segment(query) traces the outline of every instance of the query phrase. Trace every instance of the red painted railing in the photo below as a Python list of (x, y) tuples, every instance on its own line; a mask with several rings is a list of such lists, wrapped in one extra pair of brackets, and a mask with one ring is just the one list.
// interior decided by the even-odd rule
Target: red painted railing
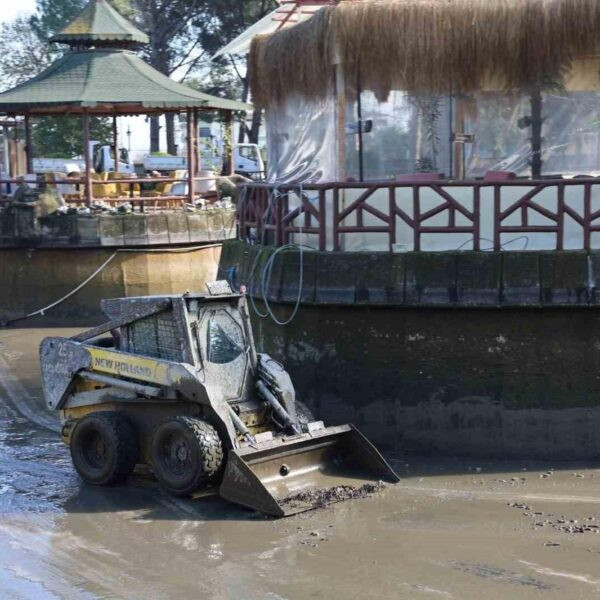
[[(580, 229), (581, 249), (592, 249), (592, 233), (600, 231), (600, 179), (590, 178), (567, 179), (488, 181), (421, 181), (337, 182), (297, 185), (273, 185), (262, 182), (248, 183), (241, 195), (238, 207), (238, 230), (240, 239), (252, 238), (259, 242), (281, 245), (289, 243), (291, 233), (316, 234), (320, 250), (342, 250), (344, 237), (354, 234), (386, 234), (388, 247), (391, 251), (398, 240), (398, 223), (410, 229), (413, 250), (421, 250), (424, 234), (465, 234), (472, 239), (472, 250), (481, 250), (483, 222), (489, 222), (492, 239), (485, 245), (501, 250), (503, 234), (552, 234), (554, 249), (560, 250), (565, 247), (566, 222), (569, 218), (569, 234), (575, 229)], [(439, 224), (440, 216), (444, 217), (444, 224)], [(438, 223), (431, 222), (436, 216)]]

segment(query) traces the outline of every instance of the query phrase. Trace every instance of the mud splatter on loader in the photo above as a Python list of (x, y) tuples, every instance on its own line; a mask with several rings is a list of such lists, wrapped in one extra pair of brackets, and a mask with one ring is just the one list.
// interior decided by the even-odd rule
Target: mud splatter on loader
[(44, 393), (49, 409), (60, 411), (63, 439), (70, 447), (74, 467), (87, 482), (100, 485), (123, 481), (140, 462), (150, 465), (160, 483), (177, 496), (190, 496), (214, 487), (223, 498), (279, 518), (380, 489), (380, 481), (397, 482), (397, 475), (370, 442), (352, 425), (325, 427), (295, 397), (294, 386), (282, 365), (267, 355), (256, 353), (245, 296), (233, 293), (226, 281), (209, 284), (209, 293), (174, 296), (121, 298), (101, 301), (109, 322), (71, 338), (49, 337), (41, 342), (40, 355)]

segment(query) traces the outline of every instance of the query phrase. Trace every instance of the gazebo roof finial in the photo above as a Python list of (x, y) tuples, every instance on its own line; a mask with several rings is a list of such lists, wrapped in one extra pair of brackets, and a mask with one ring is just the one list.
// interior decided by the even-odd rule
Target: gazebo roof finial
[(117, 11), (105, 0), (90, 0), (81, 13), (57, 34), (50, 38), (50, 42), (56, 42), (74, 46), (103, 46), (116, 44), (120, 46), (134, 46), (149, 43), (149, 37), (141, 31)]

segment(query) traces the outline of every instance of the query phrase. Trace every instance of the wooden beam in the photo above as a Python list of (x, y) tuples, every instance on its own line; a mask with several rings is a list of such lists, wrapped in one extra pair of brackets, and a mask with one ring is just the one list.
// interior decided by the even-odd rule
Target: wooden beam
[(186, 113), (187, 123), (187, 155), (188, 177), (188, 202), (193, 205), (194, 199), (194, 181), (193, 140), (193, 112), (191, 109), (187, 109)]
[(30, 119), (29, 114), (25, 114), (24, 118), (25, 134), (25, 142), (26, 164), (26, 169), (27, 173), (33, 173), (33, 155), (32, 157), (33, 150), (31, 138), (31, 132)]
[(87, 206), (91, 206), (93, 199), (92, 174), (91, 172), (92, 166), (91, 162), (90, 143), (90, 117), (88, 112), (86, 109), (83, 114), (83, 129), (84, 147), (85, 169), (85, 178), (86, 182), (85, 189), (85, 197)]
[(345, 165), (346, 151), (345, 147), (346, 139), (345, 131), (346, 125), (346, 102), (345, 83), (343, 73), (343, 69), (339, 63), (334, 66), (334, 85), (336, 100), (337, 124), (337, 179), (344, 182), (345, 176)]
[(225, 113), (225, 128), (226, 150), (226, 154), (228, 165), (228, 175), (235, 175), (234, 153), (233, 132), (233, 115), (232, 111), (228, 110)]
[(199, 137), (198, 118), (198, 109), (194, 107), (193, 112), (193, 120), (194, 148), (194, 155), (195, 175), (199, 175), (200, 167)]
[(114, 162), (115, 162), (114, 166), (114, 170), (117, 174), (119, 171), (119, 151), (118, 144), (119, 146), (118, 135), (117, 118), (116, 114), (113, 114), (112, 125), (114, 155), (115, 157)]

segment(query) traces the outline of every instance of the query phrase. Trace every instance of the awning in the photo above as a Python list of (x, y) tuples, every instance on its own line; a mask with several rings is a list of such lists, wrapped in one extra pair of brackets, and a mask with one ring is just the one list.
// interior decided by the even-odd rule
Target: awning
[(279, 7), (258, 21), (217, 52), (212, 59), (229, 54), (248, 54), (252, 38), (258, 35), (273, 33), (278, 30), (286, 28), (308, 19), (327, 2), (319, 2), (309, 3), (290, 1), (283, 1)]

